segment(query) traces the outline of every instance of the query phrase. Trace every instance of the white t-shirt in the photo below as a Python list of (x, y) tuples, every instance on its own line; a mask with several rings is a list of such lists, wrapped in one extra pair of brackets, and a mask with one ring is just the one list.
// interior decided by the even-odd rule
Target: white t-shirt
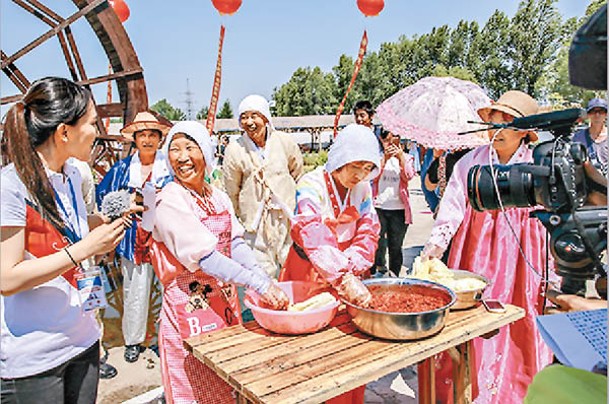
[[(57, 367), (91, 347), (100, 337), (100, 329), (93, 312), (86, 312), (82, 309), (78, 292), (63, 276), (59, 276), (34, 288), (9, 296), (0, 297), (1, 334), (0, 353), (0, 377), (5, 378), (17, 378), (31, 376)], [(74, 230), (83, 237), (88, 234), (87, 215), (81, 188), (81, 177), (77, 168), (67, 162), (64, 166), (65, 175), (47, 170), (50, 180), (66, 211), (68, 220)], [(0, 226), (26, 227), (26, 199), (32, 201), (25, 186), (19, 178), (13, 164), (2, 168), (0, 187)], [(33, 259), (32, 253), (25, 251), (25, 259)], [(74, 199), (70, 188), (70, 180), (74, 191)], [(60, 214), (66, 220), (63, 210), (59, 209)]]
[(380, 177), (378, 185), (378, 194), (375, 203), (375, 207), (384, 210), (402, 210), (406, 208), (400, 197), (400, 193), (399, 189), (401, 168), (400, 168), (398, 159), (392, 156), (385, 164), (384, 168)]

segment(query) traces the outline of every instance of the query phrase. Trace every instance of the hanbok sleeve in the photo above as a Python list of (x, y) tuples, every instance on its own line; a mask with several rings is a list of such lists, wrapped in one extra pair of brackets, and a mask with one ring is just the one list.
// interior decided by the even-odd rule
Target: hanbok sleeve
[(449, 180), (443, 196), (440, 202), (438, 212), (428, 243), (439, 247), (444, 251), (447, 249), (450, 242), (464, 219), (467, 207), (467, 177), (468, 171), (471, 165), (469, 158), (462, 158), (456, 164), (452, 175)]
[(299, 180), (303, 174), (304, 166), (302, 154), (297, 144), (289, 137), (288, 154), (288, 167), (290, 174), (295, 181)]
[(225, 205), (231, 216), (231, 232), (232, 236), (231, 245), (231, 258), (246, 269), (262, 276), (267, 276), (266, 272), (258, 263), (252, 251), (243, 238), (244, 232), (244, 228), (236, 216), (229, 197), (223, 192), (219, 191), (214, 192), (220, 192), (222, 203)]
[(242, 169), (238, 161), (239, 145), (234, 142), (228, 145), (225, 150), (225, 154), (222, 167), (222, 176), (225, 190), (230, 199), (236, 215), (240, 216), (239, 207), (239, 194), (242, 186), (243, 176)]
[(319, 183), (310, 180), (305, 176), (298, 182), (296, 200), (296, 213), (292, 220), (291, 235), (293, 240), (305, 253), (315, 270), (331, 284), (336, 286), (341, 282), (343, 274), (354, 271), (354, 265), (344, 253), (339, 249), (336, 235), (324, 221), (322, 216), (323, 190)]

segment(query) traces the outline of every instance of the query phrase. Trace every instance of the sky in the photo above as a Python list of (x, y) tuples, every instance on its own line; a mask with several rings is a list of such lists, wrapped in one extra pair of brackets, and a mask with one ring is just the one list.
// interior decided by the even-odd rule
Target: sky
[[(271, 98), (274, 89), (287, 81), (298, 67), (317, 66), (328, 72), (337, 63), (341, 54), (356, 56), (363, 30), (367, 28), (369, 41), (368, 51), (377, 51), (383, 42), (394, 42), (402, 35), (409, 37), (430, 32), (432, 28), (446, 24), (453, 29), (460, 20), (476, 21), (482, 26), (497, 8), (512, 18), (518, 6), (518, 0), (385, 0), (385, 8), (378, 17), (367, 18), (357, 9), (356, 0), (245, 0), (237, 13), (231, 16), (220, 16), (209, 0), (126, 0), (132, 14), (124, 24), (142, 65), (150, 104), (164, 98), (187, 113), (187, 88), (191, 93), (193, 119), (198, 110), (209, 103), (216, 61), (220, 24), (226, 25), (223, 58), (223, 72), (220, 100), (229, 99), (234, 111), (243, 97), (255, 93)], [(0, 0), (0, 48), (10, 56), (47, 31), (49, 27), (27, 12), (8, 0)], [(68, 76), (68, 70), (57, 39), (53, 37), (16, 62), (17, 67), (31, 80), (50, 75)], [(108, 74), (108, 60), (86, 20), (82, 19), (71, 25), (88, 75), (92, 77)], [(589, 0), (558, 0), (557, 7), (564, 18), (583, 16)], [(41, 0), (65, 19), (76, 11), (74, 4), (68, 0)], [(19, 90), (1, 73), (0, 90), (2, 96), (17, 94)], [(106, 85), (95, 85), (93, 90), (99, 103), (106, 99)]]

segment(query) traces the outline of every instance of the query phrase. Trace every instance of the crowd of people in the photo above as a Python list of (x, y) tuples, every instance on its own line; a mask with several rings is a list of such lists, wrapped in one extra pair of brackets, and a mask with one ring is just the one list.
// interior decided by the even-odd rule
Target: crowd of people
[[(7, 402), (36, 402), (43, 390), (46, 401), (95, 403), (99, 376), (113, 373), (100, 358), (100, 325), (96, 318), (97, 307), (87, 304), (85, 280), (100, 277), (90, 270), (103, 255), (114, 255), (122, 273), (124, 360), (137, 362), (145, 337), (151, 284), (160, 282), (163, 297), (158, 333), (162, 378), (167, 402), (234, 403), (231, 387), (183, 347), (186, 338), (243, 322), (237, 287), (251, 288), (261, 295), (261, 303), (270, 308), (284, 310), (290, 301), (276, 282), (302, 279), (331, 287), (340, 298), (364, 306), (372, 297), (362, 282), (363, 278), (404, 275), (402, 248), (412, 218), (409, 184), (421, 169), (421, 185), (436, 219), (421, 259), (444, 258), (450, 268), (469, 269), (491, 280), (485, 296), (525, 308), (526, 318), (503, 328), (497, 335), (475, 339), (474, 393), (482, 403), (521, 402), (534, 375), (552, 361), (552, 355), (535, 328), (534, 317), (542, 312), (543, 280), (528, 267), (543, 268), (546, 264), (546, 234), (538, 220), (529, 217), (530, 208), (509, 208), (502, 212), (476, 212), (467, 199), (467, 172), (474, 164), (512, 164), (532, 161), (531, 143), (538, 139), (534, 130), (488, 130), (489, 144), (470, 150), (429, 150), (405, 151), (400, 136), (373, 125), (374, 107), (366, 100), (354, 106), (355, 123), (341, 129), (330, 148), (327, 163), (305, 174), (302, 154), (291, 136), (274, 128), (268, 101), (257, 94), (244, 98), (237, 109), (242, 135), (230, 143), (225, 137), (216, 149), (206, 128), (196, 121), (182, 121), (170, 126), (148, 111), (141, 111), (120, 132), (135, 145), (135, 152), (113, 165), (95, 189), (84, 161), (88, 161), (97, 132), (97, 114), (89, 91), (67, 79), (47, 78), (34, 82), (21, 101), (8, 110), (4, 133), (11, 163), (2, 169), (1, 242), (2, 335), (1, 396)], [(576, 133), (575, 139), (585, 144), (592, 162), (606, 173), (608, 155), (606, 139), (607, 102), (593, 98), (587, 107), (591, 127)], [(536, 100), (519, 90), (506, 91), (497, 102), (477, 111), (483, 121), (501, 124), (539, 112)], [(100, 212), (108, 195), (125, 189), (133, 196), (120, 218), (111, 220)], [(450, 403), (450, 359), (440, 358), (436, 376), (439, 400)], [(365, 385), (329, 401), (335, 403), (363, 403)], [(215, 169), (222, 171), (222, 188), (210, 184)]]

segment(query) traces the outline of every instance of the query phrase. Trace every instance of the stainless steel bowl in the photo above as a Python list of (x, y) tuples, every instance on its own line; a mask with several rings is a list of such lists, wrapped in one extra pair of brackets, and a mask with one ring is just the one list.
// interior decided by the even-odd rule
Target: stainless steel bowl
[(365, 333), (376, 337), (393, 340), (412, 340), (424, 338), (438, 333), (444, 327), (445, 319), (450, 307), (456, 302), (456, 296), (449, 288), (434, 282), (409, 278), (383, 278), (379, 279), (369, 279), (363, 281), (366, 286), (381, 286), (388, 289), (401, 289), (410, 285), (420, 285), (442, 291), (451, 300), (447, 305), (432, 311), (416, 313), (395, 313), (385, 312), (359, 307), (346, 302), (347, 311), (351, 316), (353, 322), (358, 329)]
[(481, 299), (484, 291), (489, 284), (489, 280), (485, 277), (466, 270), (451, 269), (455, 279), (472, 278), (478, 279), (485, 283), (485, 287), (470, 290), (458, 291), (454, 291), (457, 297), (455, 305), (450, 309), (455, 310), (467, 309), (476, 306)]

